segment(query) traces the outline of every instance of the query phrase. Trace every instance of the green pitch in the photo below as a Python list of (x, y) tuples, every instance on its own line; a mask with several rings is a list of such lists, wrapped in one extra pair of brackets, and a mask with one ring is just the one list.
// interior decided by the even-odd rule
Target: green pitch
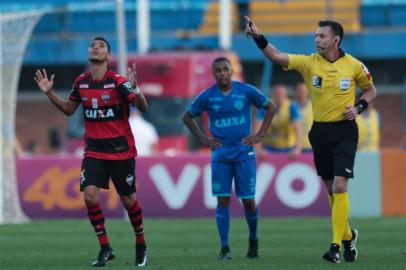
[[(321, 257), (330, 244), (330, 220), (325, 218), (306, 218), (262, 219), (259, 226), (260, 252), (260, 259), (250, 260), (245, 258), (247, 247), (247, 228), (244, 219), (233, 219), (231, 223), (230, 241), (233, 260), (225, 262), (217, 262), (215, 259), (219, 251), (219, 243), (214, 218), (206, 219), (148, 219), (144, 222), (149, 251), (149, 264), (146, 269), (257, 269), (307, 269), (311, 270), (324, 269), (363, 269), (367, 270), (380, 269), (406, 269), (406, 218), (384, 218), (352, 219), (350, 223), (360, 231), (358, 244), (359, 256), (357, 263), (347, 263), (342, 260), (341, 264), (337, 265), (323, 261)], [(19, 225), (0, 225), (0, 269), (8, 270), (17, 269), (54, 269), (91, 269), (90, 264), (97, 257), (98, 247), (96, 238), (87, 220), (72, 220), (58, 221), (35, 221), (29, 224)], [(106, 269), (135, 269), (134, 262), (133, 231), (127, 220), (109, 220), (106, 224), (111, 243), (116, 252), (117, 258), (107, 264)]]

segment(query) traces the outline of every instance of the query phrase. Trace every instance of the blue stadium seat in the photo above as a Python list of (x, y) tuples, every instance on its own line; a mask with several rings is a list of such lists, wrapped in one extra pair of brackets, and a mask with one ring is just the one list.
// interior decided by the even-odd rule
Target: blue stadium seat
[(361, 25), (364, 27), (379, 26), (383, 26), (388, 25), (388, 20), (386, 12), (382, 11), (383, 7), (379, 5), (365, 5), (361, 6)]
[(394, 4), (389, 6), (389, 24), (392, 26), (406, 26), (406, 0), (405, 2), (404, 0), (405, 4)]
[(364, 0), (361, 8), (361, 22), (362, 26), (370, 27), (377, 26), (406, 26), (406, 0), (399, 0), (395, 1), (382, 1), (367, 1), (367, 5)]

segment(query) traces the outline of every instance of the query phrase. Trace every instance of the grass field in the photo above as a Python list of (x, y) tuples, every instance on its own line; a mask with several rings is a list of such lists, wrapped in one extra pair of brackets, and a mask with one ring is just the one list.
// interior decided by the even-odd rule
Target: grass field
[[(406, 250), (406, 218), (354, 218), (350, 223), (360, 231), (358, 246), (360, 254), (357, 263), (345, 263), (344, 260), (338, 265), (322, 261), (321, 256), (328, 247), (330, 239), (330, 220), (325, 218), (305, 218), (261, 219), (260, 224), (260, 259), (250, 260), (245, 258), (247, 246), (247, 229), (244, 219), (233, 219), (231, 223), (230, 241), (233, 260), (225, 262), (217, 262), (215, 258), (220, 250), (214, 219), (146, 219), (145, 224), (146, 237), (150, 252), (148, 269), (296, 269), (353, 269), (378, 270), (387, 269), (406, 269), (406, 254), (402, 253)], [(43, 220), (21, 225), (0, 225), (0, 269), (90, 269), (90, 263), (97, 257), (98, 245), (88, 220), (65, 220), (47, 221)], [(127, 220), (109, 220), (106, 224), (111, 243), (116, 252), (117, 258), (107, 264), (106, 269), (134, 269), (133, 231)]]

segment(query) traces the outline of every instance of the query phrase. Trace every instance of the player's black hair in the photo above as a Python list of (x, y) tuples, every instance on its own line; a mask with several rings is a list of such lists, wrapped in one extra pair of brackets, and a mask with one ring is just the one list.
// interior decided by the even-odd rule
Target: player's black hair
[(339, 23), (335, 21), (326, 20), (324, 21), (320, 21), (318, 22), (318, 26), (321, 27), (330, 26), (332, 33), (333, 31), (334, 36), (339, 36), (340, 38), (338, 45), (339, 47), (344, 36), (344, 31), (343, 26)]
[(230, 65), (231, 67), (231, 63), (229, 59), (225, 57), (219, 57), (215, 59), (212, 63), (212, 67), (214, 67), (214, 65), (220, 62), (228, 62)]
[(109, 42), (103, 37), (102, 37), (98, 36), (100, 37), (95, 37), (92, 41), (100, 40), (101, 41), (105, 42), (107, 44), (107, 48), (109, 53), (111, 52), (111, 48)]

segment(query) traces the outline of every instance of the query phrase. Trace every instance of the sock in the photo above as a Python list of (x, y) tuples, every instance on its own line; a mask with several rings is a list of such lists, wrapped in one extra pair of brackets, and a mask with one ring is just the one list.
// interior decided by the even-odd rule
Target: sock
[(249, 239), (253, 240), (257, 239), (257, 233), (258, 215), (258, 209), (254, 210), (256, 211), (252, 213), (246, 208), (244, 208), (245, 213), (245, 217), (248, 225), (249, 231)]
[(105, 226), (105, 218), (99, 203), (96, 204), (91, 206), (87, 206), (89, 220), (93, 227), (98, 239), (101, 249), (105, 249), (110, 248), (109, 242), (106, 231)]
[[(343, 236), (343, 240), (350, 240), (352, 239), (352, 235), (351, 228), (347, 219), (347, 224), (346, 224)], [(328, 194), (329, 204), (331, 209), (333, 208), (334, 202), (334, 198), (332, 194)]]
[(142, 210), (137, 200), (135, 200), (135, 202), (133, 206), (129, 209), (127, 209), (129, 218), (135, 233), (136, 238), (135, 240), (136, 244), (145, 244), (144, 234), (142, 216)]
[(346, 191), (345, 193), (341, 193), (333, 194), (334, 200), (334, 202), (332, 210), (332, 217), (333, 235), (333, 239), (332, 243), (335, 243), (341, 246), (342, 241), (345, 228), (348, 224), (349, 208), (350, 208), (348, 194)]
[(221, 207), (218, 206), (216, 210), (216, 220), (219, 236), (220, 234), (221, 246), (224, 247), (229, 245), (228, 237), (229, 229), (230, 218), (229, 213), (229, 206)]

